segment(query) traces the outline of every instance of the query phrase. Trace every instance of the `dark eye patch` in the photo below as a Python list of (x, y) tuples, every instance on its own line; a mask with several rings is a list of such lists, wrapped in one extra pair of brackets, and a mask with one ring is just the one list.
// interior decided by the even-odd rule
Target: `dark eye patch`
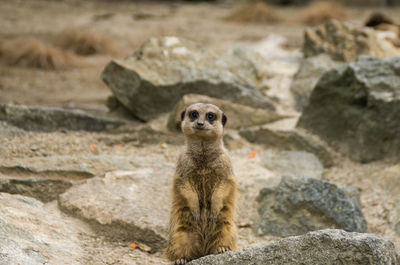
[(211, 112), (210, 112), (206, 114), (206, 119), (211, 123), (215, 120), (216, 120), (217, 117), (216, 114), (215, 114)]
[(186, 113), (186, 110), (184, 110), (183, 112), (182, 110), (181, 117), (181, 121), (183, 121)]
[(189, 117), (192, 121), (198, 118), (199, 117), (199, 113), (196, 111), (193, 111), (189, 112)]

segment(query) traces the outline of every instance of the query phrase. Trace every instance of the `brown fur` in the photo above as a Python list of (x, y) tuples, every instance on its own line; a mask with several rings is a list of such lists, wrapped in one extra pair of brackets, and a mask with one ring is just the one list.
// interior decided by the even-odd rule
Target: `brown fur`
[[(165, 253), (168, 259), (178, 264), (183, 264), (188, 261), (210, 254), (215, 254), (229, 250), (236, 250), (236, 227), (233, 221), (234, 216), (237, 185), (233, 173), (230, 160), (223, 145), (223, 120), (224, 114), (219, 108), (211, 104), (196, 103), (189, 106), (183, 114), (182, 129), (186, 139), (186, 149), (180, 156), (177, 163), (176, 172), (173, 184), (173, 198), (170, 222), (169, 238)], [(211, 122), (205, 118), (206, 114), (211, 112), (216, 114), (216, 119)], [(199, 115), (197, 119), (191, 119), (189, 114), (193, 111), (197, 111)], [(203, 130), (198, 129), (198, 123), (203, 123)]]
[(314, 2), (302, 12), (301, 20), (305, 23), (311, 25), (316, 25), (324, 23), (332, 19), (335, 19), (341, 21), (345, 20), (348, 16), (347, 11), (345, 7), (339, 3), (331, 1), (322, 1), (320, 2)]

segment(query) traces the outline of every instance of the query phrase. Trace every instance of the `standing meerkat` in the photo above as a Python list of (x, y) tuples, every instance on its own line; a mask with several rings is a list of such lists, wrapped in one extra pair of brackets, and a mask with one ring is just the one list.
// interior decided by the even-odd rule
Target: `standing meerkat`
[(236, 249), (237, 231), (233, 220), (234, 216), (237, 187), (230, 160), (223, 145), (223, 128), (227, 120), (226, 115), (216, 106), (211, 104), (197, 103), (188, 106), (181, 116), (182, 120), (181, 126), (186, 142), (186, 148), (177, 161), (176, 172), (173, 183), (173, 197), (168, 241), (165, 253), (168, 259), (175, 262), (174, 264), (184, 264), (189, 261), (210, 254), (216, 254)]

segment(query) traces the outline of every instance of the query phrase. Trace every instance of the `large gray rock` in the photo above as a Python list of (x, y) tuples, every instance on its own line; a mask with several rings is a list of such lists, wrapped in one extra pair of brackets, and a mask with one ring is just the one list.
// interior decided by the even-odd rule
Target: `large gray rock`
[(107, 173), (104, 178), (93, 178), (80, 185), (76, 185), (60, 196), (59, 203), (61, 209), (90, 222), (94, 226), (96, 231), (103, 233), (113, 240), (127, 240), (130, 242), (138, 242), (147, 244), (155, 251), (161, 250), (164, 245), (166, 237), (169, 216), (170, 202), (170, 193), (174, 166), (165, 162), (162, 166), (159, 162), (157, 166), (162, 167), (162, 171), (151, 168), (143, 168), (131, 171), (116, 171)]
[(300, 111), (308, 104), (311, 93), (322, 75), (327, 71), (342, 64), (344, 62), (350, 62), (355, 60), (361, 55), (369, 55), (379, 57), (387, 57), (396, 55), (400, 55), (400, 49), (384, 38), (381, 38), (377, 31), (370, 28), (357, 28), (345, 23), (341, 23), (335, 20), (331, 20), (320, 26), (313, 28), (309, 28), (305, 30), (303, 47), (304, 58), (300, 65), (299, 69), (294, 78), (291, 85), (291, 90), (295, 96), (297, 109)]
[(356, 60), (361, 55), (367, 55), (379, 57), (386, 57), (400, 55), (400, 49), (396, 47), (389, 41), (379, 38), (374, 30), (370, 28), (360, 28), (354, 27), (349, 24), (340, 22), (335, 20), (331, 20), (320, 26), (313, 28), (307, 28), (304, 35), (303, 52), (305, 58), (318, 55), (322, 53), (329, 54), (332, 59), (340, 61), (349, 62)]
[(256, 107), (274, 109), (272, 102), (257, 89), (261, 74), (256, 66), (260, 56), (243, 49), (235, 49), (220, 55), (204, 49), (199, 45), (190, 41), (173, 37), (164, 37), (160, 38), (149, 38), (134, 55), (124, 60), (113, 60), (107, 65), (102, 74), (102, 78), (112, 91), (117, 100), (136, 117), (145, 121), (152, 119), (161, 113), (170, 111), (183, 95), (193, 93), (206, 95)]
[(80, 235), (90, 233), (80, 221), (63, 216), (55, 207), (51, 207), (31, 198), (18, 195), (12, 195), (0, 192), (0, 264), (4, 265), (9, 264), (27, 264), (31, 265), (54, 264), (80, 264), (79, 259), (85, 254), (79, 242), (81, 242)]
[(299, 68), (292, 81), (290, 88), (295, 98), (296, 102), (296, 106), (297, 110), (301, 111), (304, 107), (308, 105), (309, 99), (312, 91), (322, 75), (327, 71), (341, 64), (341, 62), (332, 60), (330, 56), (326, 54), (321, 54), (316, 56), (305, 58), (301, 61)]
[(37, 107), (18, 105), (0, 104), (0, 120), (4, 120), (8, 123), (26, 130), (35, 131), (52, 131), (64, 129), (69, 130), (103, 131), (109, 129), (117, 128), (126, 122), (119, 120), (96, 117), (83, 111), (73, 110), (68, 110), (59, 108), (41, 107)]
[(323, 166), (317, 157), (311, 153), (306, 152), (302, 151), (283, 151), (273, 154), (269, 154), (263, 157), (263, 162), (266, 167), (274, 172), (278, 175), (289, 175), (293, 176), (300, 175), (308, 176), (314, 178), (321, 178), (324, 168)]
[(181, 112), (185, 110), (186, 107), (194, 103), (198, 103), (199, 102), (213, 104), (221, 108), (228, 118), (226, 128), (230, 129), (247, 128), (245, 127), (260, 125), (272, 122), (286, 117), (273, 111), (266, 109), (255, 108), (235, 103), (202, 95), (192, 94), (187, 94), (176, 104), (169, 117), (167, 127), (173, 131), (180, 129), (181, 117)]
[(192, 261), (187, 265), (223, 265), (227, 264), (234, 265), (287, 265), (310, 264), (324, 264), (331, 265), (335, 264), (358, 265), (400, 265), (400, 258), (396, 252), (393, 243), (374, 234), (369, 234), (351, 233), (340, 230), (322, 230), (320, 231), (311, 232), (301, 236), (289, 237), (273, 243), (264, 246), (229, 252), (217, 255), (211, 255)]
[(253, 143), (263, 144), (267, 147), (273, 148), (277, 148), (281, 150), (286, 150), (305, 151), (313, 154), (319, 158), (326, 168), (333, 165), (333, 159), (328, 150), (327, 146), (318, 137), (300, 129), (294, 130), (282, 130), (266, 126), (261, 126), (259, 127), (254, 127), (243, 129), (239, 131), (240, 136)]
[(398, 157), (400, 153), (400, 109), (400, 57), (393, 57), (384, 59), (362, 56), (355, 62), (347, 64), (342, 67), (330, 71), (323, 75), (312, 93), (309, 106), (305, 108), (297, 126), (305, 128), (318, 135), (340, 151), (356, 161), (367, 162), (388, 157)]
[(365, 232), (367, 227), (366, 222), (359, 203), (348, 196), (345, 191), (334, 184), (329, 182), (301, 176), (283, 176), (280, 185), (274, 189), (266, 188), (261, 190), (257, 199), (259, 203), (258, 211), (260, 215), (260, 219), (258, 224), (255, 228), (258, 235), (263, 235), (268, 234), (278, 236), (286, 236), (303, 234), (310, 231), (328, 228), (338, 228), (353, 232)]

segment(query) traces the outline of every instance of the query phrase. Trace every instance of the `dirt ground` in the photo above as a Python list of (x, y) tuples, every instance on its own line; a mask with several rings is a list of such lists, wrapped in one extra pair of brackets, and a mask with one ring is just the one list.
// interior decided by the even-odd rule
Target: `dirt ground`
[[(83, 58), (86, 66), (62, 71), (39, 70), (26, 68), (8, 67), (0, 64), (0, 103), (8, 103), (70, 107), (78, 106), (105, 110), (105, 101), (111, 92), (100, 79), (100, 75), (106, 63), (112, 58), (123, 58), (130, 55), (148, 38), (152, 36), (175, 36), (182, 37), (196, 41), (208, 48), (221, 49), (240, 44), (251, 44), (267, 37), (270, 33), (281, 35), (287, 38), (289, 47), (300, 48), (302, 41), (303, 31), (306, 25), (299, 22), (302, 8), (283, 8), (275, 10), (284, 20), (278, 23), (238, 23), (222, 20), (236, 9), (232, 4), (223, 4), (215, 5), (204, 3), (171, 3), (124, 1), (59, 1), (23, 0), (21, 1), (0, 1), (0, 39), (9, 39), (24, 36), (33, 36), (45, 40), (51, 40), (65, 28), (88, 28), (110, 39), (117, 47), (116, 52), (104, 55), (96, 55)], [(361, 25), (371, 12), (372, 8), (349, 8), (349, 21)], [(400, 9), (373, 9), (382, 10), (394, 17), (399, 13)]]
[[(118, 49), (110, 53), (79, 57), (85, 63), (80, 67), (64, 70), (43, 70), (31, 68), (15, 67), (0, 64), (0, 103), (8, 103), (88, 109), (106, 111), (106, 101), (111, 92), (101, 80), (100, 75), (106, 64), (113, 58), (123, 58), (130, 55), (140, 46), (143, 41), (152, 36), (175, 36), (187, 38), (200, 43), (205, 47), (220, 50), (237, 45), (249, 45), (265, 38), (270, 34), (283, 35), (288, 41), (288, 49), (300, 49), (305, 25), (299, 22), (301, 7), (277, 8), (277, 12), (285, 19), (280, 23), (238, 23), (222, 20), (236, 8), (231, 4), (182, 3), (118, 1), (63, 1), (21, 0), (19, 1), (0, 1), (0, 39), (11, 39), (23, 36), (32, 36), (51, 42), (55, 36), (65, 28), (88, 28), (110, 39)], [(182, 146), (169, 146), (163, 149), (157, 145), (149, 147), (123, 141), (123, 136), (113, 136), (96, 133), (75, 132), (67, 133), (57, 132), (28, 134), (0, 140), (0, 162), (5, 163), (13, 160), (39, 156), (44, 157), (55, 155), (91, 154), (90, 145), (95, 144), (102, 154), (117, 155), (130, 155), (134, 153), (156, 153), (169, 161), (174, 161)], [(393, 165), (382, 162), (376, 162), (365, 165), (353, 162), (342, 156), (337, 156), (335, 165), (324, 172), (324, 178), (344, 186), (355, 187), (361, 191), (360, 199), (364, 214), (368, 222), (368, 231), (386, 237), (394, 242), (398, 252), (400, 249), (400, 239), (390, 227), (388, 219), (395, 201), (400, 199), (398, 192), (377, 180), (375, 174)], [(87, 259), (81, 262), (88, 264), (123, 264), (128, 260), (127, 264), (163, 264), (165, 260), (159, 254), (151, 255), (137, 250), (133, 251), (125, 243), (117, 244), (106, 242), (101, 239), (87, 235), (82, 237), (87, 245)], [(272, 237), (260, 238), (255, 237), (249, 228), (241, 228), (240, 233), (240, 248), (276, 240)], [(371, 12), (378, 9), (359, 7), (348, 8), (350, 22), (361, 25)], [(234, 159), (238, 160), (255, 150), (262, 156), (266, 151), (261, 146), (246, 144), (243, 148), (233, 152)], [(400, 9), (379, 9), (394, 17), (400, 13)]]

